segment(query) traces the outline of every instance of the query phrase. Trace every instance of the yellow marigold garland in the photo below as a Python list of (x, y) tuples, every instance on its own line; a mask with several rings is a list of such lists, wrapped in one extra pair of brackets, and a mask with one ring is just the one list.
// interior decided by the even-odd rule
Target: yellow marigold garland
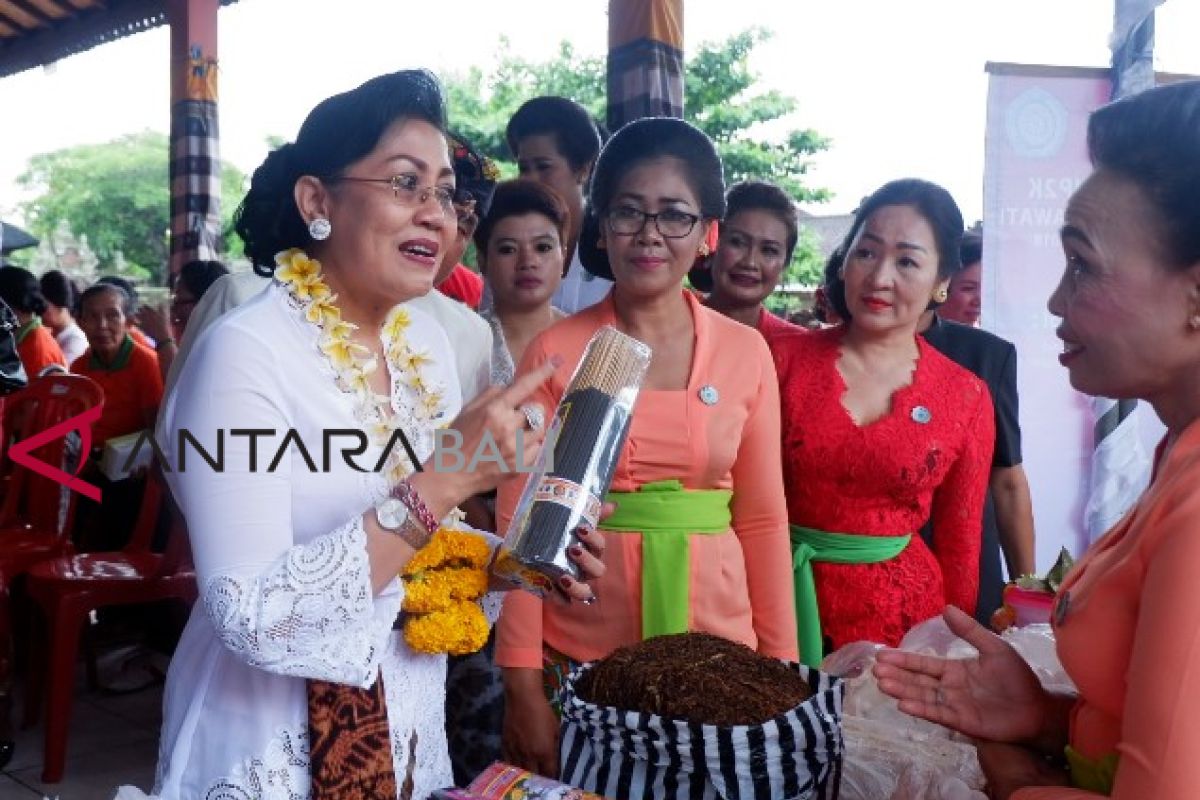
[(477, 602), (455, 601), (452, 606), (446, 610), (411, 616), (404, 626), (405, 641), (416, 651), (430, 653), (447, 653), (451, 655), (465, 655), (476, 652), (486, 643), (489, 631), (488, 623)]
[(402, 574), (407, 577), (431, 569), (436, 569), (442, 566), (462, 566), (485, 570), (490, 560), (491, 552), (488, 543), (477, 534), (444, 528), (440, 528), (433, 536), (428, 544), (411, 559), (405, 567)]
[(425, 547), (412, 558), (402, 571), (405, 587), (404, 610), (409, 615), (404, 626), (405, 641), (418, 652), (464, 655), (478, 651), (487, 642), (489, 627), (478, 601), (486, 592), (489, 582), (488, 567), (491, 553), (487, 542), (478, 534), (440, 528)]
[(476, 600), (486, 593), (489, 579), (485, 571), (469, 568), (446, 568), (426, 571), (406, 578), (404, 609), (411, 613), (429, 613), (446, 609), (454, 602), (460, 600)]

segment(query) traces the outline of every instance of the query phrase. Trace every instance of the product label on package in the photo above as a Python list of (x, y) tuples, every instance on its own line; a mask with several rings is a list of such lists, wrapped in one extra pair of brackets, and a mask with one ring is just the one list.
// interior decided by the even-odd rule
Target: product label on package
[(549, 595), (554, 589), (553, 583), (549, 577), (535, 570), (525, 566), (508, 551), (502, 547), (494, 568), (497, 575), (543, 598)]
[(573, 510), (579, 509), (581, 498), (584, 502), (581, 512), (582, 520), (587, 527), (594, 528), (598, 522), (602, 501), (579, 484), (556, 476), (548, 475), (543, 477), (537, 486), (534, 495), (534, 502), (551, 502)]
[(532, 773), (502, 762), (494, 762), (465, 789), (443, 790), (434, 794), (434, 800), (535, 800), (605, 800), (598, 795), (575, 788), (544, 776)]

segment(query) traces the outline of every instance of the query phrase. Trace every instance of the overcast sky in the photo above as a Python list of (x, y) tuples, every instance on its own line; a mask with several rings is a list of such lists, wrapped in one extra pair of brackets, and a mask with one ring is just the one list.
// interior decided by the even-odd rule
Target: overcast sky
[[(820, 158), (811, 180), (834, 191), (834, 199), (815, 213), (842, 212), (886, 180), (911, 175), (938, 181), (954, 192), (968, 220), (981, 216), (987, 61), (1107, 67), (1112, 0), (686, 0), (685, 48), (756, 25), (773, 30), (774, 40), (758, 49), (753, 63), (766, 87), (779, 88), (799, 100), (796, 125), (814, 128), (833, 139), (831, 150)], [(515, 51), (531, 57), (550, 56), (562, 39), (570, 39), (580, 53), (601, 55), (607, 47), (607, 0), (457, 0), (453, 2), (409, 2), (401, 0), (243, 0), (221, 11), (220, 71), (222, 155), (249, 173), (263, 157), (267, 135), (293, 136), (305, 114), (319, 100), (382, 72), (416, 65), (443, 71), (493, 64), (500, 36), (509, 37)], [(164, 27), (107, 45), (43, 69), (0, 80), (0, 212), (10, 219), (19, 196), (14, 181), (32, 155), (79, 143), (104, 141), (132, 131), (168, 128), (168, 35)], [(1159, 10), (1156, 65), (1161, 71), (1200, 74), (1200, 0), (1168, 0)]]

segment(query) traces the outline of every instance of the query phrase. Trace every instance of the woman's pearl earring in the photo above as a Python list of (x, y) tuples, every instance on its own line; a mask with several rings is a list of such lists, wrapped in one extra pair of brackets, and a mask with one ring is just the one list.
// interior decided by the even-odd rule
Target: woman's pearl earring
[(323, 217), (317, 217), (308, 223), (308, 231), (311, 238), (317, 241), (322, 241), (326, 239), (330, 236), (332, 228), (330, 221)]

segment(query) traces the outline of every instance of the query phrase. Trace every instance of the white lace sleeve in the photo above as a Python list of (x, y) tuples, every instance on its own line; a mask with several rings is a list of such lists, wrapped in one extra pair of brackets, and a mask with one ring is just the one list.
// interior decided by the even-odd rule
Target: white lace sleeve
[[(199, 586), (205, 606), (221, 641), (238, 657), (259, 668), (281, 674), (367, 686), (373, 681), (403, 596), (396, 580), (377, 595), (373, 592), (361, 516), (371, 502), (361, 476), (346, 469), (311, 472), (290, 449), (270, 459), (279, 439), (255, 460), (250, 437), (224, 434), (223, 467), (216, 468), (193, 455), (168, 478), (187, 521)], [(303, 353), (273, 353), (276, 344), (261, 331), (283, 336), (273, 318), (256, 319), (253, 326), (228, 317), (208, 331), (197, 344), (165, 409), (160, 441), (172, 456), (177, 432), (186, 431), (212, 454), (223, 432), (238, 429), (274, 431), (300, 430), (310, 442), (320, 440), (321, 413), (336, 420), (319, 362), (305, 363)]]
[(374, 682), (383, 647), (399, 610), (403, 594), (395, 593), (373, 597), (361, 517), (343, 528), (306, 544), (291, 547), (272, 567), (257, 576), (217, 575), (209, 580), (204, 591), (204, 604), (223, 643), (253, 666), (282, 674), (368, 687)]
[(499, 591), (492, 591), (484, 595), (480, 602), (481, 607), (488, 622), (489, 626), (495, 626), (499, 619), (503, 606), (503, 602), (507, 592)]
[[(503, 603), (506, 592), (500, 591), (492, 591), (485, 594), (480, 600), (480, 604), (489, 626), (495, 626), (498, 621), (503, 607)], [(503, 539), (491, 533), (484, 531), (478, 531), (488, 542), (494, 559), (496, 549), (502, 544)]]

